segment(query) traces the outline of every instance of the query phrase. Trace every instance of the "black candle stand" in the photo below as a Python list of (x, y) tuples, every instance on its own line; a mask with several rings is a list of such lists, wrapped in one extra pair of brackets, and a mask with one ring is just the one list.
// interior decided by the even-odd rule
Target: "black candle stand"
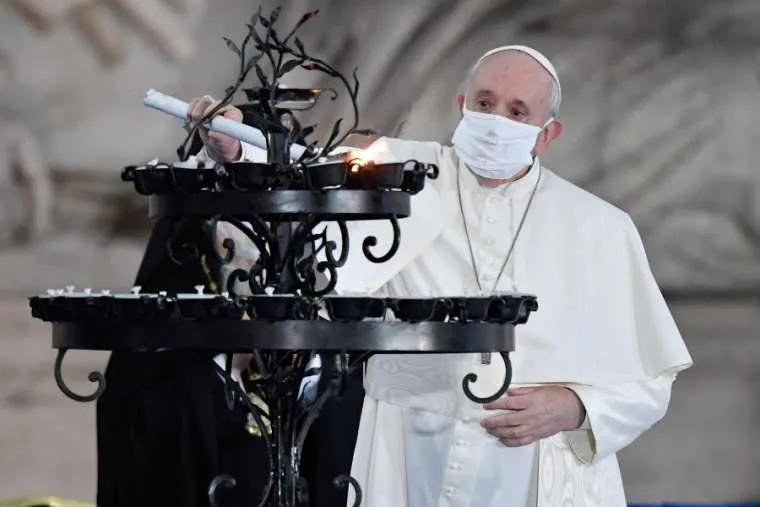
[[(512, 378), (509, 354), (514, 348), (514, 326), (524, 323), (538, 306), (534, 296), (515, 294), (490, 297), (380, 298), (335, 295), (337, 277), (349, 254), (348, 220), (387, 220), (394, 236), (382, 253), (376, 237), (362, 238), (362, 254), (371, 264), (391, 261), (401, 242), (400, 220), (410, 215), (410, 197), (424, 190), (425, 182), (438, 176), (438, 167), (414, 160), (378, 164), (350, 154), (330, 155), (358, 125), (356, 73), (352, 82), (326, 63), (307, 54), (295, 33), (316, 11), (307, 13), (287, 35), (276, 32), (279, 8), (266, 17), (259, 11), (251, 20), (242, 46), (226, 39), (227, 45), (240, 59), (240, 73), (235, 84), (206, 119), (230, 102), (252, 69), (260, 85), (244, 91), (251, 102), (243, 106), (246, 116), (266, 135), (268, 163), (190, 164), (185, 161), (126, 167), (121, 177), (149, 200), (150, 217), (176, 219), (190, 217), (204, 221), (215, 259), (222, 266), (236, 266), (215, 291), (201, 286), (195, 294), (143, 293), (137, 287), (126, 293), (77, 291), (72, 287), (29, 298), (33, 317), (52, 323), (54, 348), (58, 349), (54, 372), (59, 388), (73, 400), (94, 401), (106, 389), (103, 374), (94, 371), (88, 378), (99, 386), (88, 395), (74, 393), (62, 380), (62, 363), (67, 350), (141, 350), (188, 349), (227, 355), (226, 368), (219, 368), (229, 407), (245, 405), (268, 449), (269, 482), (258, 505), (270, 507), (308, 507), (308, 491), (299, 470), (302, 447), (310, 427), (328, 398), (340, 395), (348, 375), (372, 355), (387, 353), (497, 353), (507, 366), (503, 385), (489, 397), (474, 396), (469, 386), (478, 379), (473, 372), (462, 378), (463, 393), (474, 402), (485, 403), (504, 395)], [(292, 111), (313, 107), (325, 89), (283, 89), (278, 82), (295, 67), (320, 72), (340, 81), (352, 99), (354, 124), (340, 136), (340, 120), (335, 123), (326, 142), (307, 142), (315, 127), (300, 127)], [(300, 387), (309, 363), (316, 355), (334, 367), (326, 387), (310, 402), (300, 396)], [(220, 237), (219, 223), (232, 224), (258, 252), (258, 259), (245, 269), (235, 262), (240, 246), (232, 237)], [(168, 241), (167, 252), (177, 264), (200, 261), (199, 245)], [(252, 353), (251, 374), (242, 385), (231, 376), (232, 353)], [(233, 477), (219, 475), (209, 486), (209, 504), (217, 506), (217, 489), (236, 485)], [(335, 487), (354, 486), (357, 507), (361, 502), (361, 488), (353, 478), (342, 475), (334, 480)], [(326, 223), (337, 224), (341, 246), (326, 235)], [(297, 159), (288, 155), (295, 141), (307, 147)], [(250, 400), (253, 393), (267, 405), (264, 410)], [(237, 293), (241, 283), (248, 286), (248, 294)], [(188, 125), (190, 139), (199, 124)]]

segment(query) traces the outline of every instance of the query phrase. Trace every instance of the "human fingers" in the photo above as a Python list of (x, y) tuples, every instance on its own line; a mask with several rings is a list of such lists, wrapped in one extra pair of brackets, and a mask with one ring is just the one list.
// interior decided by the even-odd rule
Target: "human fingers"
[[(214, 112), (213, 117), (221, 116), (234, 121), (242, 122), (243, 118), (243, 114), (241, 110), (229, 104), (220, 108)], [(219, 106), (220, 101), (212, 101), (207, 104), (205, 111), (204, 110), (201, 117), (205, 117), (212, 113), (213, 110)]]
[[(232, 137), (221, 133), (211, 131), (209, 132), (204, 132), (205, 136), (204, 142), (209, 142), (214, 144), (215, 148), (221, 152), (239, 152), (239, 141)], [(214, 112), (213, 117), (222, 116), (233, 121), (242, 122), (243, 118), (243, 113), (237, 108), (231, 105), (227, 105)], [(201, 117), (207, 117), (218, 105), (220, 101), (212, 101), (206, 108)]]
[(520, 447), (528, 445), (536, 441), (537, 438), (530, 436), (526, 436), (519, 438), (499, 438), (500, 442), (507, 447)]
[(483, 406), (485, 410), (521, 410), (529, 407), (532, 401), (531, 397), (521, 396), (513, 396), (508, 394)]
[(239, 156), (241, 149), (241, 144), (237, 139), (222, 133), (210, 131), (206, 133), (206, 138), (204, 142), (212, 152), (218, 155), (215, 160), (227, 162), (232, 162)]
[(501, 441), (510, 440), (520, 440), (526, 438), (531, 438), (535, 439), (537, 435), (534, 428), (529, 425), (518, 425), (520, 426), (501, 427), (493, 428), (487, 432)]
[(502, 413), (483, 418), (481, 421), (481, 425), (484, 429), (489, 430), (501, 427), (512, 427), (527, 424), (532, 420), (532, 415), (523, 410), (506, 413)]
[[(237, 146), (238, 141), (230, 136), (216, 132), (209, 132), (208, 137), (211, 141), (221, 146), (231, 148)], [(228, 105), (216, 112), (214, 116), (222, 116), (233, 121), (242, 122), (243, 118), (243, 113), (238, 108)], [(218, 102), (214, 102), (207, 107), (205, 114), (207, 114), (213, 110), (218, 104)]]
[(243, 114), (241, 110), (231, 105), (227, 105), (218, 112), (217, 115), (220, 115), (228, 119), (239, 122), (243, 122)]
[(529, 387), (512, 387), (507, 390), (507, 395), (514, 396), (519, 396), (533, 394), (539, 392), (546, 387), (538, 386), (531, 386)]
[[(204, 99), (202, 98), (193, 98), (188, 105), (188, 106), (186, 114), (186, 118), (188, 121), (192, 121), (193, 115), (194, 117), (193, 112), (199, 105)], [(205, 108), (205, 104), (203, 107)]]
[(214, 103), (214, 98), (206, 94), (206, 96), (192, 100), (188, 108), (188, 119), (193, 122), (196, 123), (202, 119), (205, 113), (208, 109), (210, 105)]

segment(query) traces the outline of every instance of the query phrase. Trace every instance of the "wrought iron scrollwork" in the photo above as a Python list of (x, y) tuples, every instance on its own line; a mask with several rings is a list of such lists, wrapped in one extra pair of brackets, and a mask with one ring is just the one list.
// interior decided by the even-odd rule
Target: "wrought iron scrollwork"
[(505, 366), (505, 375), (504, 380), (500, 388), (493, 394), (485, 397), (478, 396), (472, 393), (472, 391), (469, 386), (477, 381), (478, 377), (476, 373), (469, 373), (462, 379), (462, 389), (467, 398), (476, 403), (483, 404), (489, 403), (498, 399), (506, 393), (511, 383), (512, 371), (511, 363), (508, 352), (500, 352), (499, 354), (503, 359)]
[(58, 350), (54, 366), (54, 376), (56, 383), (59, 388), (66, 396), (75, 401), (82, 402), (90, 402), (98, 399), (105, 389), (105, 377), (101, 372), (93, 371), (88, 374), (88, 381), (97, 383), (97, 388), (92, 394), (86, 395), (77, 394), (68, 387), (63, 379), (62, 372), (62, 363), (68, 349), (62, 348)]
[[(261, 437), (267, 450), (267, 462), (269, 479), (257, 507), (263, 507), (267, 505), (270, 500), (274, 483), (276, 471), (272, 445), (269, 436), (269, 430), (263, 419), (263, 415), (260, 408), (255, 405), (237, 380), (235, 380), (227, 370), (214, 362), (215, 369), (221, 375), (225, 382), (225, 386), (229, 390), (235, 401), (239, 401), (243, 403), (247, 411), (252, 417), (256, 425), (260, 432)], [(220, 485), (227, 487), (235, 487), (235, 479), (228, 475), (222, 475), (214, 478), (210, 484), (208, 494), (212, 506), (216, 507), (216, 492)]]
[[(313, 232), (324, 220), (316, 215), (307, 215), (290, 235), (287, 248), (281, 252), (278, 239), (272, 232), (273, 226), (256, 217), (251, 217), (250, 227), (243, 222), (232, 217), (216, 217), (211, 221), (209, 229), (215, 258), (221, 265), (231, 265), (240, 253), (241, 247), (232, 237), (226, 237), (219, 241), (219, 221), (229, 223), (243, 235), (258, 251), (258, 257), (248, 269), (238, 266), (229, 273), (223, 285), (229, 294), (236, 295), (236, 283), (248, 283), (251, 294), (263, 294), (267, 287), (278, 288), (283, 271), (287, 270), (295, 289), (305, 296), (320, 297), (333, 291), (337, 283), (337, 270), (345, 264), (349, 251), (349, 234), (345, 221), (336, 221), (340, 237), (341, 246), (327, 237), (327, 226), (317, 233)], [(372, 237), (365, 239), (365, 250), (374, 262), (384, 262), (395, 254), (398, 248), (400, 232), (397, 221), (393, 217), (394, 238), (390, 251), (381, 257), (376, 257), (368, 249), (377, 243), (377, 239)], [(326, 286), (316, 288), (316, 273), (324, 274), (327, 280)], [(317, 256), (324, 250), (325, 260), (317, 262)]]
[(336, 267), (342, 267), (347, 260), (349, 251), (349, 241), (348, 230), (345, 221), (337, 221), (341, 242), (341, 248), (339, 256), (335, 258), (335, 253), (337, 246), (334, 241), (328, 241), (326, 237), (326, 228), (323, 230), (322, 237), (326, 258), (330, 264)]
[(200, 252), (197, 245), (187, 239), (183, 233), (183, 227), (186, 221), (179, 221), (171, 224), (171, 231), (166, 241), (165, 249), (171, 261), (178, 265), (185, 265), (191, 262), (197, 262), (200, 258)]
[[(305, 372), (307, 355), (302, 353), (267, 353), (263, 356), (258, 351), (255, 355), (257, 368), (267, 373), (252, 380), (250, 388), (258, 393), (273, 413), (268, 414), (272, 423), (272, 439), (263, 421), (259, 408), (252, 403), (239, 383), (230, 384), (235, 393), (236, 400), (243, 400), (247, 410), (256, 420), (267, 451), (270, 479), (259, 507), (271, 503), (275, 474), (286, 472), (287, 482), (282, 485), (296, 501), (294, 505), (308, 505), (308, 489), (306, 483), (298, 473), (301, 455), (307, 434), (327, 401), (332, 397), (339, 396), (348, 375), (361, 365), (370, 353), (360, 355), (350, 362), (347, 353), (337, 353), (323, 358), (323, 364), (332, 364), (329, 380), (314, 402), (303, 408), (287, 395), (299, 384)], [(359, 507), (362, 497), (361, 489), (357, 481), (347, 475), (336, 477), (332, 484), (338, 488), (353, 486), (356, 499), (354, 505)], [(229, 476), (217, 476), (209, 487), (209, 498), (213, 505), (217, 505), (216, 492), (221, 485), (234, 486), (234, 480)], [(215, 363), (217, 371), (228, 381), (233, 381), (228, 372)], [(276, 448), (271, 445), (274, 440), (278, 443)], [(280, 481), (286, 478), (280, 475)]]
[(218, 501), (217, 495), (220, 488), (231, 489), (236, 486), (236, 480), (232, 476), (224, 474), (216, 476), (211, 482), (208, 489), (208, 497), (211, 507), (221, 507)]
[(236, 282), (247, 283), (252, 294), (259, 294), (264, 292), (264, 287), (271, 282), (269, 275), (277, 270), (275, 260), (279, 249), (276, 239), (265, 222), (258, 217), (254, 216), (250, 217), (250, 227), (237, 218), (226, 216), (216, 216), (211, 222), (209, 229), (215, 259), (222, 265), (231, 265), (240, 252), (240, 247), (232, 237), (226, 237), (221, 241), (222, 253), (218, 248), (219, 222), (228, 223), (238, 230), (256, 248), (257, 254), (256, 258), (247, 259), (251, 262), (251, 267), (247, 269), (238, 267), (231, 272), (223, 283), (226, 291), (232, 295), (237, 295), (235, 288)]
[(220, 253), (217, 247), (217, 236), (219, 231), (218, 227), (221, 220), (221, 216), (214, 216), (209, 224), (209, 229), (211, 244), (213, 245), (212, 252), (215, 259), (219, 264), (225, 265), (231, 263), (236, 254), (236, 246), (235, 241), (231, 238), (224, 238), (220, 245), (225, 252)]
[[(313, 215), (308, 215), (298, 226), (292, 235), (284, 255), (282, 263), (290, 273), (291, 279), (297, 288), (302, 294), (311, 296), (316, 294), (315, 284), (316, 278), (314, 271), (315, 241), (321, 238), (327, 240), (320, 235), (313, 233), (313, 229), (321, 223), (322, 219)], [(330, 277), (336, 279), (337, 272), (330, 271)]]
[(361, 487), (356, 479), (348, 475), (340, 475), (333, 480), (333, 485), (337, 488), (345, 488), (349, 486), (353, 487), (354, 493), (354, 502), (352, 503), (352, 507), (358, 507), (361, 505), (363, 497)]
[(398, 251), (400, 244), (400, 237), (401, 233), (398, 220), (395, 216), (389, 219), (393, 230), (393, 234), (389, 250), (384, 255), (377, 256), (371, 252), (370, 248), (377, 246), (379, 240), (374, 236), (369, 236), (364, 239), (362, 245), (362, 249), (363, 253), (368, 260), (374, 263), (384, 263), (391, 259)]
[(315, 257), (324, 249), (326, 260), (318, 262), (314, 267), (318, 273), (325, 274), (327, 279), (325, 286), (320, 289), (315, 289), (311, 295), (318, 297), (331, 293), (335, 288), (337, 284), (337, 269), (343, 266), (348, 258), (349, 248), (349, 238), (346, 224), (342, 221), (336, 222), (339, 230), (341, 246), (339, 255), (336, 257), (335, 253), (338, 247), (336, 242), (327, 238), (327, 227), (314, 237), (313, 248), (313, 253)]

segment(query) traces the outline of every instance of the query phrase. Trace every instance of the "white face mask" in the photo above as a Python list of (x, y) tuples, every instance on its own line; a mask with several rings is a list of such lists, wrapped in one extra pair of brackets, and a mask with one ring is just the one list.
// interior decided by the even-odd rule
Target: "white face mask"
[(533, 163), (533, 152), (539, 133), (554, 120), (551, 118), (542, 128), (512, 120), (503, 116), (472, 111), (465, 108), (463, 116), (454, 133), (452, 141), (457, 154), (478, 176), (491, 179), (504, 180), (513, 178), (524, 168)]

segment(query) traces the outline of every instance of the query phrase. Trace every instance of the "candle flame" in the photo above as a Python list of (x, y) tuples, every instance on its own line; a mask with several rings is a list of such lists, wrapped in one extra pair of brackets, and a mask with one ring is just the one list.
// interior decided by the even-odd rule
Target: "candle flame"
[(374, 162), (376, 162), (379, 157), (386, 149), (385, 143), (381, 142), (375, 142), (365, 149), (350, 150), (347, 154), (347, 160), (351, 165), (351, 172), (357, 172), (362, 168)]

